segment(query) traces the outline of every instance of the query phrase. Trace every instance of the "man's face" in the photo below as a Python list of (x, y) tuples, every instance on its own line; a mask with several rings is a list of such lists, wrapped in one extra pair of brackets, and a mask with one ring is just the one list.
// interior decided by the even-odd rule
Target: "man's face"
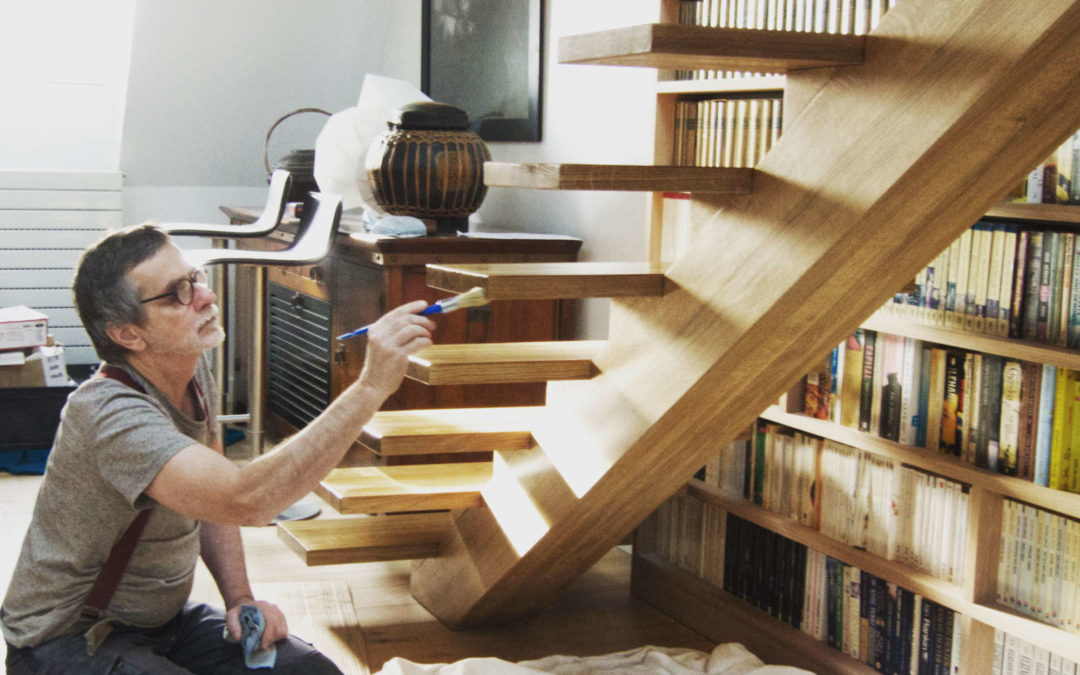
[[(214, 292), (205, 285), (195, 283), (190, 304), (184, 305), (173, 295), (144, 303), (145, 321), (140, 329), (148, 351), (161, 354), (197, 355), (220, 344), (225, 336), (219, 322), (219, 313)], [(171, 292), (179, 281), (190, 278), (194, 268), (183, 259), (182, 251), (169, 242), (151, 257), (130, 270), (127, 277), (137, 290), (138, 298), (145, 299)]]

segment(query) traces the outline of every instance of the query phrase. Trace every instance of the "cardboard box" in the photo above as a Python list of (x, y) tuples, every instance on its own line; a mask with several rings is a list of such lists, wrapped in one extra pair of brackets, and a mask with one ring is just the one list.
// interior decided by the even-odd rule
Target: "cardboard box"
[(41, 346), (32, 350), (28, 356), (20, 352), (7, 352), (5, 356), (16, 354), (23, 355), (22, 363), (15, 363), (8, 365), (0, 365), (0, 388), (33, 387), (62, 387), (72, 385), (68, 375), (62, 345)]
[(25, 306), (11, 306), (0, 308), (0, 349), (19, 349), (47, 344), (48, 325), (46, 315), (42, 313)]

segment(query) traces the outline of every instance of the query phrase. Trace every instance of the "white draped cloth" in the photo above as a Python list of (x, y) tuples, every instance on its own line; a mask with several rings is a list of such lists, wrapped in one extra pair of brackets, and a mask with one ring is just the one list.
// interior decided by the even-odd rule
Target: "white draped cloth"
[(466, 659), (450, 664), (419, 664), (400, 658), (393, 658), (385, 663), (379, 675), (531, 675), (550, 673), (561, 675), (759, 675), (813, 675), (809, 671), (787, 666), (766, 665), (742, 645), (737, 643), (725, 643), (717, 646), (709, 653), (691, 649), (648, 646), (613, 654), (585, 657), (557, 655), (515, 663), (492, 657)]

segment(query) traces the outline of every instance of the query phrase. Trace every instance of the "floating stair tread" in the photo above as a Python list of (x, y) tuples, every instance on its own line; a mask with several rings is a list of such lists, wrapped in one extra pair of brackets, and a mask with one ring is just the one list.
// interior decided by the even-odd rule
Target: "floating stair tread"
[(571, 262), (567, 263), (512, 263), (477, 265), (427, 265), (426, 283), (429, 287), (460, 293), (477, 286), (483, 287), (489, 300), (561, 299), (605, 297), (663, 296), (665, 288), (665, 264), (642, 262)]
[(334, 469), (319, 484), (316, 493), (341, 514), (380, 513), (460, 509), (480, 506), (480, 490), (491, 478), (492, 466), (490, 462), (465, 462), (442, 464), (418, 464), (391, 466), (351, 467)]
[(435, 345), (422, 349), (411, 356), (407, 377), (432, 385), (461, 384), (520, 383), (592, 378), (598, 371), (592, 360), (605, 341), (554, 341), (550, 342), (533, 342)]
[(662, 69), (707, 69), (770, 73), (781, 73), (806, 68), (860, 64), (864, 61), (865, 36), (816, 33), (706, 27), (661, 23), (640, 25), (561, 38), (559, 44), (559, 62), (566, 63), (654, 67)]
[(533, 443), (531, 428), (543, 407), (503, 407), (499, 408), (476, 408), (380, 411), (364, 426), (359, 442), (382, 456), (485, 452), (497, 450), (521, 450), (530, 448)]
[(289, 521), (278, 523), (278, 536), (310, 566), (336, 564), (431, 558), (439, 555), (439, 542), (452, 523), (449, 512), (439, 511), (419, 514), (401, 514), (366, 517)]
[(508, 187), (559, 190), (638, 191), (674, 191), (697, 192), (705, 191), (732, 194), (751, 194), (754, 170), (749, 168), (725, 168), (703, 167), (570, 164), (510, 163), (486, 162), (484, 166), (484, 182), (491, 187)]

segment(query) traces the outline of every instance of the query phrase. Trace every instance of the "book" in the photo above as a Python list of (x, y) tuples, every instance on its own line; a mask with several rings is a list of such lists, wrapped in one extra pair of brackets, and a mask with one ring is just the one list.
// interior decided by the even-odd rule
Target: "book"
[(973, 230), (969, 229), (963, 233), (959, 239), (958, 262), (955, 304), (951, 323), (947, 323), (950, 327), (959, 329), (964, 327), (965, 318), (967, 314), (969, 291), (973, 302), (974, 288), (969, 289), (973, 234)]
[(883, 354), (883, 374), (881, 413), (879, 435), (890, 440), (899, 441), (901, 426), (902, 384), (904, 357), (904, 338), (890, 334), (885, 337), (885, 346)]
[(1034, 480), (1034, 462), (1038, 417), (1038, 405), (1040, 396), (1042, 367), (1038, 364), (1025, 361), (1021, 363), (1021, 386), (1018, 453), (1018, 477), (1028, 480)]
[[(1080, 347), (1080, 247), (1074, 244), (1074, 249), (1071, 288), (1069, 295), (1069, 312), (1067, 342), (1067, 347), (1075, 349)], [(1080, 152), (1080, 141), (1077, 146)]]
[(982, 356), (983, 367), (981, 378), (980, 405), (976, 465), (994, 471), (998, 471), (1000, 455), (1000, 427), (1002, 382), (1004, 367), (1004, 359), (998, 355), (986, 354)]
[(1070, 389), (1069, 384), (1069, 372), (1066, 368), (1056, 367), (1053, 425), (1050, 450), (1048, 486), (1053, 489), (1064, 489), (1064, 468), (1063, 459), (1065, 445), (1069, 443), (1071, 438), (1071, 430), (1068, 401)]
[[(947, 353), (945, 349), (938, 347), (931, 347), (928, 368), (924, 444), (927, 449), (938, 451), (941, 447), (946, 389), (947, 361)], [(955, 441), (955, 409), (952, 409), (952, 431)], [(954, 383), (953, 396), (957, 394)]]
[(840, 425), (858, 430), (860, 422), (860, 407), (862, 398), (865, 364), (865, 355), (864, 351), (866, 339), (862, 329), (857, 329), (847, 337), (843, 351), (844, 363), (840, 405)]
[(864, 330), (863, 335), (863, 357), (859, 395), (859, 405), (858, 430), (864, 432), (870, 432), (874, 401), (874, 370), (877, 335), (876, 331)]
[[(986, 444), (988, 440), (985, 427), (982, 426), (983, 398), (986, 392), (982, 384), (984, 374), (983, 363), (983, 354), (973, 352), (970, 356), (972, 360), (971, 368), (964, 371), (971, 374), (964, 385), (969, 388), (971, 403), (970, 407), (964, 409), (968, 416), (964, 423), (968, 432), (965, 436), (962, 459), (986, 469)], [(978, 464), (979, 444), (983, 444), (983, 464)]]
[(1064, 347), (1068, 344), (1069, 314), (1071, 306), (1071, 291), (1072, 287), (1075, 237), (1073, 233), (1061, 233), (1061, 252), (1059, 258), (1061, 268), (1055, 278), (1055, 288), (1060, 289), (1054, 301), (1057, 314), (1055, 325), (1053, 344)]
[(1024, 303), (1025, 283), (1027, 276), (1027, 261), (1030, 233), (1027, 229), (1017, 231), (1017, 237), (1015, 255), (1015, 262), (1012, 285), (1012, 299), (1009, 311), (1008, 337), (1017, 338), (1022, 337), (1022, 323)]
[(901, 386), (901, 414), (899, 442), (909, 445), (917, 445), (917, 430), (919, 426), (918, 412), (919, 408), (919, 394), (918, 377), (921, 371), (922, 346), (920, 340), (904, 337), (903, 342), (903, 364)]
[(1002, 271), (1005, 266), (1005, 226), (1000, 223), (988, 224), (990, 231), (990, 257), (986, 291), (984, 332), (993, 335), (998, 335), (1000, 331), (1000, 307), (1002, 303)]
[(1035, 340), (1037, 335), (1039, 303), (1041, 288), (1043, 249), (1043, 231), (1030, 231), (1026, 262), (1026, 276), (1024, 280), (1022, 331), (1020, 337), (1027, 340)]
[(1022, 370), (1020, 361), (1009, 359), (1003, 363), (999, 418), (1000, 439), (998, 471), (1013, 476), (1018, 475), (1018, 464), (1021, 420), (1020, 415), (1022, 384)]
[(964, 329), (975, 332), (983, 332), (985, 326), (987, 289), (991, 260), (991, 241), (992, 233), (989, 225), (983, 222), (978, 222), (973, 228), (972, 259), (969, 275), (968, 305), (965, 317)]
[(958, 279), (960, 272), (960, 238), (952, 242), (948, 248), (948, 264), (945, 282), (941, 321), (945, 325), (953, 326), (957, 305), (957, 295)]
[(961, 402), (961, 390), (964, 374), (964, 358), (962, 354), (949, 350), (945, 354), (945, 363), (943, 401), (941, 416), (939, 450), (958, 456), (961, 454), (961, 446), (962, 440), (958, 420), (958, 412)]
[(1002, 258), (1000, 300), (997, 335), (1001, 337), (1008, 337), (1013, 323), (1013, 302), (1015, 298), (1015, 293), (1019, 238), (1017, 226), (1009, 224), (1003, 226), (1003, 236), (1004, 240)]
[[(926, 447), (927, 441), (927, 418), (929, 414), (929, 400), (931, 379), (930, 374), (932, 354), (932, 348), (924, 343), (919, 343), (920, 353), (919, 370), (916, 376), (916, 384), (918, 392), (917, 399), (917, 407), (913, 421), (915, 428), (915, 434), (914, 445), (921, 447)], [(935, 416), (939, 415), (935, 411)]]
[(1037, 418), (1034, 467), (1034, 482), (1038, 485), (1049, 486), (1051, 451), (1056, 400), (1057, 370), (1053, 365), (1043, 364), (1041, 374)]
[(1053, 285), (1058, 258), (1060, 237), (1057, 232), (1045, 232), (1043, 243), (1041, 270), (1039, 285), (1035, 339), (1041, 342), (1050, 342)]

